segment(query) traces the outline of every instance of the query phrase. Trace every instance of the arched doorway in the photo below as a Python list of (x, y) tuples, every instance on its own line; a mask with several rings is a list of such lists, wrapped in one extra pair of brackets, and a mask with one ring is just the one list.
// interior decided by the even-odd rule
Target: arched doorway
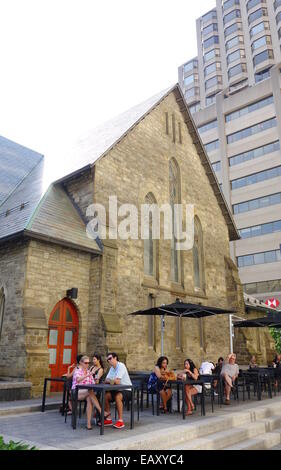
[[(76, 362), (78, 343), (79, 322), (77, 312), (75, 307), (68, 299), (64, 299), (56, 304), (50, 316), (49, 323), (48, 341), (49, 355), (49, 366), (51, 370), (51, 377), (60, 377), (66, 372), (69, 365)], [(61, 384), (51, 382), (51, 391), (59, 391), (62, 389)]]

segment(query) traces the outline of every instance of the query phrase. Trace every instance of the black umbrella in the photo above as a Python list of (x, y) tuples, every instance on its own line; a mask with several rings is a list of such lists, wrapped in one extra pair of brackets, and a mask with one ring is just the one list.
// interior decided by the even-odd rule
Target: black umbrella
[(230, 310), (213, 307), (206, 306), (199, 304), (184, 303), (177, 299), (175, 303), (167, 305), (162, 305), (158, 307), (154, 307), (143, 310), (141, 310), (128, 314), (135, 316), (140, 315), (144, 316), (157, 315), (161, 315), (161, 353), (163, 356), (164, 317), (167, 316), (177, 317), (184, 318), (201, 318), (203, 317), (221, 314), (232, 314), (236, 313), (234, 310)]
[(270, 314), (265, 317), (253, 319), (246, 320), (238, 322), (235, 323), (234, 327), (238, 328), (239, 327), (270, 327), (281, 328), (281, 312), (270, 312)]

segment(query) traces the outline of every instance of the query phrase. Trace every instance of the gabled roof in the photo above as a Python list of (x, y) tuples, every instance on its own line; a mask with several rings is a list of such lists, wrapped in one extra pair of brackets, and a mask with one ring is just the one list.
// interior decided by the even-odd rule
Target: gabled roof
[(88, 252), (100, 253), (101, 251), (96, 241), (87, 237), (85, 224), (64, 189), (58, 185), (51, 185), (40, 202), (32, 217), (26, 227), (25, 234), (34, 238), (49, 241), (53, 241), (60, 244)]
[(86, 226), (72, 202), (62, 187), (51, 185), (44, 195), (43, 188), (43, 180), (44, 160), (43, 156), (24, 148), (23, 153), (20, 154), (21, 146), (9, 144), (9, 148), (16, 148), (18, 153), (14, 154), (10, 152), (5, 153), (7, 146), (2, 147), (0, 142), (0, 167), (5, 176), (0, 174), (0, 188), (2, 189), (1, 181), (6, 181), (5, 192), (5, 197), (0, 205), (0, 243), (18, 235), (51, 241), (88, 252), (98, 253), (102, 252), (96, 241), (88, 238), (86, 234)]
[(232, 215), (220, 188), (218, 181), (196, 127), (178, 83), (152, 97), (144, 102), (132, 108), (120, 115), (92, 130), (79, 140), (70, 157), (71, 169), (68, 174), (56, 182), (61, 182), (71, 178), (86, 169), (94, 165), (97, 161), (103, 157), (116, 145), (136, 126), (166, 98), (170, 93), (174, 93), (180, 109), (184, 116), (184, 119), (205, 171), (211, 185), (228, 227), (230, 240), (236, 240), (240, 238)]
[(12, 141), (0, 136), (0, 207), (4, 202), (12, 193), (16, 188), (27, 176), (35, 167), (39, 163), (43, 157), (41, 154), (22, 146)]
[[(14, 190), (5, 200), (0, 206), (0, 240), (8, 238), (23, 231), (37, 206), (43, 194), (43, 176), (44, 160), (42, 156), (40, 160), (37, 164), (14, 189)], [(16, 166), (20, 159), (16, 157), (14, 165)], [(8, 164), (12, 166), (12, 156)]]
[(81, 136), (67, 157), (67, 162), (69, 163), (69, 167), (65, 174), (67, 175), (58, 181), (64, 180), (78, 171), (92, 165), (106, 154), (132, 129), (172, 91), (175, 87), (173, 86), (159, 93), (119, 115), (91, 130)]

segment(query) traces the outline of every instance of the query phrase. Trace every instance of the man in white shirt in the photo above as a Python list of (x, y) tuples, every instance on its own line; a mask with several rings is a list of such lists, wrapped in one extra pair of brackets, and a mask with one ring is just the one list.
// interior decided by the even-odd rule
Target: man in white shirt
[[(126, 426), (125, 425), (123, 419), (123, 398), (131, 398), (131, 389), (122, 391), (106, 392), (105, 397), (105, 411), (107, 412), (106, 417), (104, 421), (104, 426), (109, 426), (113, 425), (110, 410), (110, 402), (115, 401), (118, 415), (118, 421), (114, 425), (115, 428), (120, 429)], [(112, 352), (107, 354), (107, 361), (111, 367), (105, 381), (105, 383), (120, 385), (132, 385), (126, 366), (121, 362), (120, 363), (116, 353)]]
[(200, 367), (199, 372), (202, 375), (211, 375), (215, 367), (213, 363), (206, 361), (204, 363), (203, 361)]
[[(213, 363), (206, 361), (204, 362), (202, 362), (202, 363), (199, 370), (199, 374), (204, 375), (212, 375), (212, 371), (213, 371), (215, 367)], [(211, 384), (209, 383), (205, 383), (205, 387), (206, 389), (210, 389), (211, 388)]]

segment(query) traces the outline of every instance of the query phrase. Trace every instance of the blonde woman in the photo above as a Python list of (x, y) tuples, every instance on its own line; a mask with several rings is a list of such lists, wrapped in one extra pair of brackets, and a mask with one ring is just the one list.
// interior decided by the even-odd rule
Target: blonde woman
[[(77, 385), (89, 385), (94, 383), (93, 375), (88, 369), (90, 361), (88, 356), (82, 356), (79, 363), (79, 368), (75, 369), (73, 376), (72, 389), (74, 391)], [(92, 430), (91, 422), (92, 418), (93, 406), (101, 413), (101, 408), (96, 396), (93, 390), (78, 390), (78, 400), (87, 400), (87, 423), (86, 430)]]
[(239, 367), (236, 363), (236, 354), (231, 353), (233, 354), (228, 355), (224, 362), (222, 367), (221, 374), (223, 378), (225, 387), (225, 396), (226, 394), (225, 404), (228, 405), (230, 404), (230, 397), (231, 389), (233, 388), (235, 381), (238, 377), (239, 373)]

